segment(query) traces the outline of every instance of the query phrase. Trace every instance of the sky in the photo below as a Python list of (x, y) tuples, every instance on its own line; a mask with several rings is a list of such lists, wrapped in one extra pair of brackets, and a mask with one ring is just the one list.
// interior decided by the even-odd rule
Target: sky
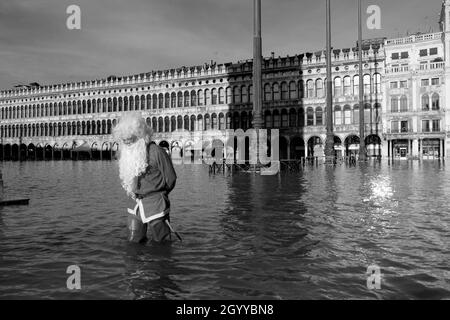
[[(37, 82), (42, 85), (100, 79), (113, 75), (120, 76), (187, 66), (201, 65), (212, 60), (218, 63), (234, 62), (252, 57), (252, 41), (253, 35), (252, 12), (253, 0), (0, 0), (0, 90), (10, 89), (15, 85)], [(325, 0), (262, 0), (262, 20), (263, 56), (269, 56), (273, 51), (277, 57), (321, 50), (325, 47)], [(363, 30), (364, 38), (405, 36), (409, 33), (439, 31), (438, 22), (442, 0), (363, 0), (364, 10), (370, 5), (378, 5), (381, 9), (381, 30)], [(354, 47), (357, 39), (357, 0), (332, 0), (332, 47), (337, 48)], [(69, 30), (65, 24), (70, 15), (65, 12), (69, 5), (78, 5), (81, 10), (81, 30)]]

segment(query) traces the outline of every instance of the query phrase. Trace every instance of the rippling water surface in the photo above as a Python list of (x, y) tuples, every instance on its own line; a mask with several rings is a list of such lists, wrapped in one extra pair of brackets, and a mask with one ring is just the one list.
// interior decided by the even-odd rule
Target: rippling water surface
[[(381, 164), (352, 167), (339, 166), (335, 168), (315, 167), (296, 174), (286, 173), (272, 177), (244, 174), (209, 176), (207, 168), (200, 166), (177, 166), (178, 184), (172, 195), (172, 224), (182, 235), (184, 241), (166, 245), (135, 245), (126, 242), (126, 207), (131, 205), (119, 185), (115, 162), (1, 162), (7, 195), (30, 197), (30, 206), (0, 207), (0, 298), (127, 299), (324, 299), (446, 299), (450, 298), (449, 237), (450, 209), (450, 168), (436, 162)], [(376, 291), (367, 290), (366, 273), (368, 265), (378, 265), (382, 271), (381, 289)], [(73, 293), (66, 288), (68, 265), (78, 265), (81, 269), (81, 290)]]

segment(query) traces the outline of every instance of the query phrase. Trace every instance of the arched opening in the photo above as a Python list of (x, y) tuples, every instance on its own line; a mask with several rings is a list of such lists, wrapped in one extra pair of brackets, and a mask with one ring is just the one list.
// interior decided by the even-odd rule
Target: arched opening
[(354, 156), (356, 157), (359, 153), (360, 138), (358, 136), (354, 135), (350, 135), (345, 139), (344, 144), (345, 150), (345, 154), (347, 157)]
[(289, 160), (288, 151), (288, 149), (289, 147), (287, 138), (280, 136), (279, 139), (279, 154), (280, 160)]
[(64, 160), (71, 159), (71, 155), (70, 150), (71, 148), (69, 144), (65, 143), (62, 148), (62, 160)]
[(324, 155), (324, 150), (322, 140), (320, 137), (314, 136), (308, 140), (308, 156), (311, 157), (323, 157)]
[(342, 158), (342, 157), (344, 154), (344, 147), (343, 147), (341, 139), (337, 136), (334, 136), (334, 144), (335, 156), (338, 158)]
[(100, 160), (102, 155), (99, 146), (96, 142), (94, 142), (91, 147), (91, 152), (92, 160)]
[(53, 150), (52, 146), (48, 145), (46, 145), (44, 149), (44, 160), (53, 160)]
[(57, 160), (61, 159), (62, 155), (62, 149), (58, 146), (60, 145), (56, 144), (53, 147), (53, 158), (51, 159), (56, 160)]
[(36, 149), (36, 160), (44, 160), (45, 154), (43, 146), (39, 144), (37, 144)]
[(365, 142), (367, 150), (367, 155), (371, 157), (377, 157), (381, 156), (381, 138), (377, 135), (373, 134), (366, 137)]
[(26, 145), (25, 144), (21, 144), (19, 148), (19, 160), (27, 160), (27, 151), (28, 149)]
[(165, 149), (165, 151), (169, 154), (170, 154), (169, 149), (170, 151), (170, 146), (168, 142), (164, 140), (162, 140), (159, 144), (160, 147), (164, 149)]
[(36, 158), (36, 146), (35, 148), (34, 144), (29, 144), (27, 148), (28, 155), (28, 159), (31, 160), (35, 160)]
[(297, 160), (305, 157), (305, 145), (304, 140), (300, 137), (295, 137), (291, 140), (290, 147), (290, 157), (291, 159), (295, 159)]

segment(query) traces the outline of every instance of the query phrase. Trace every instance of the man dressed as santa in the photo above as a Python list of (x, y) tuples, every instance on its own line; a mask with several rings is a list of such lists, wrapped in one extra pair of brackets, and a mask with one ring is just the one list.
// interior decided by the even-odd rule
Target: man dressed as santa
[(157, 242), (171, 240), (172, 229), (170, 225), (170, 219), (169, 215), (170, 207), (169, 194), (175, 186), (177, 177), (170, 157), (164, 150), (152, 141), (152, 131), (139, 113), (126, 113), (119, 121), (113, 130), (113, 135), (119, 143), (119, 174), (122, 186), (130, 197), (136, 201), (135, 209), (127, 209), (130, 214), (128, 218), (129, 238), (130, 242), (143, 242), (147, 240), (147, 229), (150, 229), (151, 239)]

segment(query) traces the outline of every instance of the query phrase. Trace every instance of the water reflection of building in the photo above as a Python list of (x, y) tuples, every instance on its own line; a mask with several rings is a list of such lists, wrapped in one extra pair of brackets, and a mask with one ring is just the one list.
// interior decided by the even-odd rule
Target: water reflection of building
[[(174, 141), (169, 133), (182, 129), (207, 135), (212, 129), (249, 129), (252, 124), (252, 60), (221, 64), (215, 63), (121, 77), (112, 76), (106, 79), (46, 86), (36, 84), (1, 92), (0, 97), (1, 120), (0, 129), (1, 138), (0, 155), (4, 159), (32, 158), (37, 159), (51, 158), (56, 159), (73, 158), (81, 153), (90, 158), (110, 158), (117, 149), (117, 144), (110, 135), (111, 129), (123, 112), (139, 110), (155, 130), (155, 140), (169, 149), (176, 143), (182, 145), (188, 141)], [(398, 39), (377, 39), (365, 42), (363, 56), (365, 139), (369, 155), (389, 157), (445, 156), (445, 139), (450, 150), (450, 140), (445, 137), (450, 130), (450, 120), (445, 118), (445, 102), (447, 78), (450, 72), (444, 61), (449, 59), (450, 44), (446, 36), (450, 30), (448, 7), (450, 1), (444, 1), (441, 22), (442, 32), (416, 35)], [(277, 58), (273, 55), (263, 60), (263, 115), (266, 128), (280, 128), (280, 158), (293, 159), (310, 156), (321, 156), (326, 135), (325, 122), (325, 94), (326, 68), (324, 51)], [(335, 136), (335, 149), (338, 156), (357, 153), (359, 148), (358, 65), (357, 47), (332, 51), (334, 95), (333, 113)]]

